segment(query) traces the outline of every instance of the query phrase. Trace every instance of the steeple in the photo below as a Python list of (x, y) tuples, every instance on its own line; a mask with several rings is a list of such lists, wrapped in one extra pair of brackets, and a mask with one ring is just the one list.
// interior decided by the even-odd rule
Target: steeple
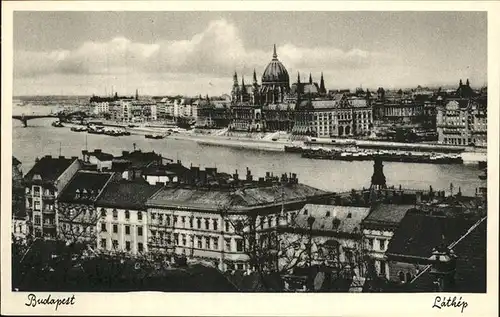
[(309, 84), (310, 84), (314, 83), (312, 81), (312, 76), (310, 72), (309, 79)]
[(241, 86), (243, 87), (241, 87), (244, 92), (245, 87), (244, 78), (244, 77), (242, 74), (242, 81)]
[(233, 85), (234, 87), (238, 86), (238, 82), (237, 73), (235, 72), (233, 76)]
[(320, 87), (320, 93), (324, 94), (325, 92), (326, 94), (326, 90), (324, 82), (323, 74), (321, 71)]
[(462, 79), (460, 79), (459, 83), (459, 87), (461, 87), (463, 84)]
[(297, 72), (297, 83), (300, 84), (301, 83), (300, 80), (300, 74), (301, 73)]
[(256, 72), (254, 68), (253, 75), (253, 83), (254, 85), (258, 84), (256, 74)]
[(470, 85), (468, 77), (466, 81), (466, 86), (468, 86), (469, 88)]
[(276, 44), (274, 44), (273, 51), (273, 59), (277, 59)]
[(139, 99), (138, 94), (138, 89), (136, 89), (135, 99), (138, 100)]
[(374, 169), (373, 174), (371, 180), (371, 186), (369, 186), (373, 189), (383, 189), (387, 188), (386, 182), (386, 178), (383, 172), (383, 164), (381, 159), (377, 158), (374, 161), (374, 166), (373, 164)]

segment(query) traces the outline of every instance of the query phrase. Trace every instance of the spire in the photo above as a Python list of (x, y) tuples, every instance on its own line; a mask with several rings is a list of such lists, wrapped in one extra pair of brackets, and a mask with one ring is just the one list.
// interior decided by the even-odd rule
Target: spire
[(277, 59), (276, 44), (274, 44), (273, 53), (273, 59)]
[(320, 87), (320, 93), (326, 93), (326, 90), (324, 82), (323, 74), (321, 71)]
[(242, 89), (244, 89), (245, 88), (244, 77), (242, 74), (242, 82), (241, 86), (242, 84)]
[(300, 83), (300, 74), (301, 73), (297, 72), (297, 83), (301, 84)]
[(467, 78), (466, 82), (466, 86), (470, 86), (469, 79)]
[(460, 79), (459, 83), (459, 87), (461, 87), (463, 84), (462, 79)]
[(255, 69), (254, 68), (253, 75), (253, 83), (256, 84), (257, 84), (257, 78)]
[(139, 96), (138, 95), (138, 89), (136, 89), (135, 99), (138, 100)]
[(312, 84), (312, 76), (310, 72), (309, 80), (309, 84)]
[(236, 70), (233, 76), (233, 86), (238, 86), (238, 80)]

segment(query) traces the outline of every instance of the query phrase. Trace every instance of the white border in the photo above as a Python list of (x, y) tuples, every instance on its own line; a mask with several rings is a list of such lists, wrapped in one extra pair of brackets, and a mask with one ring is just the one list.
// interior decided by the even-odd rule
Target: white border
[[(157, 2), (110, 1), (106, 2), (2, 2), (2, 134), (1, 177), (2, 183), (1, 244), (1, 313), (33, 315), (44, 314), (79, 315), (180, 315), (203, 316), (207, 315), (228, 316), (428, 316), (440, 315), (498, 316), (498, 156), (499, 150), (498, 141), (500, 52), (498, 43), (500, 27), (499, 17), (500, 7), (499, 2), (454, 2), (450, 1), (436, 2), (425, 1), (415, 2), (339, 2), (311, 1), (297, 2), (265, 1), (245, 2), (227, 1)], [(99, 11), (103, 10), (138, 11), (280, 11), (284, 9), (292, 11), (488, 11), (488, 85), (489, 91), (488, 160), (489, 170), (488, 183), (489, 207), (488, 232), (488, 294), (456, 294), (469, 302), (463, 315), (458, 309), (437, 310), (431, 308), (435, 294), (224, 294), (210, 293), (206, 294), (192, 293), (187, 294), (150, 292), (134, 293), (77, 293), (75, 306), (60, 306), (56, 313), (53, 307), (38, 306), (34, 308), (25, 306), (26, 294), (11, 292), (10, 229), (12, 126), (11, 113), (12, 91), (12, 64), (13, 10), (65, 11)], [(474, 49), (466, 47), (456, 47), (457, 50)]]

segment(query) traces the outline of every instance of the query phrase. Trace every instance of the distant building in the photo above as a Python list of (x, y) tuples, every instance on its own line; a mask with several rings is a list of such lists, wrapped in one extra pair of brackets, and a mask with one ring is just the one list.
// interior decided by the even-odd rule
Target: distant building
[(362, 221), (361, 226), (364, 238), (365, 248), (369, 258), (368, 265), (374, 270), (376, 274), (385, 278), (389, 279), (390, 275), (389, 267), (385, 253), (396, 229), (398, 228), (401, 221), (409, 210), (415, 207), (411, 205), (380, 204), (374, 206), (367, 217)]
[(92, 153), (87, 150), (83, 150), (82, 153), (83, 158), (81, 162), (89, 168), (94, 167), (99, 171), (107, 170), (111, 170), (112, 167), (113, 155), (108, 153), (102, 152), (102, 149), (95, 149)]
[(96, 209), (98, 215), (96, 223), (97, 227), (97, 249), (106, 252), (128, 253), (132, 255), (145, 254), (148, 250), (148, 219), (146, 206), (145, 204), (148, 198), (161, 188), (158, 186), (153, 186), (143, 182), (121, 180), (116, 182), (112, 182), (107, 185), (95, 203)]
[(298, 267), (307, 267), (311, 265), (323, 265), (337, 268), (354, 274), (358, 277), (364, 277), (365, 273), (364, 260), (364, 251), (361, 226), (361, 222), (368, 214), (371, 208), (365, 207), (337, 206), (327, 205), (307, 204), (297, 212), (289, 213), (287, 224), (279, 228), (281, 245), (286, 247), (281, 251), (283, 255), (280, 261), (281, 267), (286, 267), (295, 261), (299, 262)]
[(466, 145), (487, 146), (487, 108), (485, 99), (450, 99), (445, 105), (437, 108), (437, 130), (439, 143), (450, 145)]
[[(256, 242), (246, 241), (249, 237), (239, 230), (249, 230), (249, 222), (258, 221), (264, 216), (267, 222), (261, 226), (265, 229), (277, 226), (277, 217), (283, 205), (286, 210), (297, 211), (308, 203), (326, 203), (330, 198), (332, 194), (298, 183), (296, 178), (289, 178), (283, 188), (276, 179), (270, 175), (257, 181), (253, 181), (251, 174), (247, 174), (247, 179), (240, 180), (236, 172), (226, 186), (218, 185), (222, 180), (217, 181), (214, 177), (217, 173), (216, 169), (203, 171), (194, 169), (199, 173), (192, 176), (200, 180), (197, 186), (164, 187), (150, 198), (147, 202), (148, 216), (148, 222), (150, 226), (150, 250), (165, 251), (194, 258), (205, 259), (214, 263), (222, 270), (246, 270), (250, 268), (249, 256), (245, 249), (245, 245)], [(239, 225), (243, 225), (246, 229), (238, 229)], [(230, 190), (232, 181), (234, 187)]]
[(36, 237), (57, 238), (58, 217), (57, 208), (57, 199), (62, 191), (79, 169), (81, 165), (77, 157), (67, 158), (61, 156), (57, 158), (52, 158), (49, 154), (41, 159), (37, 159), (35, 164), (29, 172), (24, 176), (25, 186), (26, 206), (29, 222), (29, 231)]
[(95, 207), (95, 203), (108, 183), (116, 176), (112, 173), (80, 170), (76, 173), (61, 193), (58, 199), (58, 236), (63, 240), (70, 242), (74, 242), (89, 241), (94, 248), (97, 235), (96, 226), (99, 215)]
[(292, 133), (296, 135), (302, 135), (320, 137), (340, 137), (364, 135), (368, 135), (373, 127), (373, 120), (372, 109), (365, 99), (353, 98), (349, 98), (346, 94), (341, 94), (330, 100), (302, 100), (295, 110), (295, 122)]

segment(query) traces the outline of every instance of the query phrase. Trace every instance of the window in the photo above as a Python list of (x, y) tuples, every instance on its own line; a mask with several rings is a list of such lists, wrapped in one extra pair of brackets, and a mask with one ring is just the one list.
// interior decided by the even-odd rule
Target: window
[(411, 282), (411, 281), (413, 278), (412, 273), (411, 275), (408, 271), (406, 274), (406, 281), (407, 283)]
[(386, 262), (384, 261), (380, 261), (380, 274), (384, 276), (386, 275)]
[(40, 206), (40, 201), (35, 201), (34, 204), (34, 210), (35, 210), (39, 211), (41, 207)]
[(156, 216), (156, 214), (154, 213), (151, 214), (151, 219), (154, 220), (155, 220)]
[(106, 217), (107, 214), (105, 209), (103, 207), (101, 210), (101, 217)]
[(117, 219), (118, 217), (118, 213), (116, 209), (113, 209), (113, 219)]
[(385, 249), (385, 241), (384, 239), (380, 239), (379, 242), (380, 250), (384, 251)]
[(113, 227), (113, 233), (118, 233), (118, 225), (114, 224)]
[(218, 229), (218, 221), (215, 219), (213, 219), (213, 227), (214, 231), (217, 231)]
[(244, 248), (243, 240), (241, 239), (236, 239), (236, 251), (239, 252), (243, 252)]
[(182, 226), (184, 227), (185, 225), (186, 217), (184, 216), (181, 217)]
[(142, 212), (140, 211), (138, 211), (137, 214), (138, 221), (142, 221)]
[(201, 229), (201, 218), (197, 218), (197, 228), (200, 229)]
[(205, 229), (208, 230), (209, 230), (209, 219), (205, 219)]
[(193, 219), (194, 221), (193, 217), (190, 217), (189, 220), (189, 224), (190, 228), (193, 228)]
[(197, 238), (197, 247), (201, 249), (202, 247), (202, 239), (199, 235)]
[(303, 215), (308, 215), (308, 210), (306, 209), (304, 209)]
[(187, 245), (187, 241), (186, 236), (185, 234), (182, 234), (182, 245)]
[(171, 225), (171, 220), (169, 215), (166, 215), (165, 219), (166, 221), (166, 225), (169, 226)]
[(244, 264), (240, 263), (236, 264), (237, 271), (238, 270), (244, 270)]
[(107, 232), (107, 227), (105, 223), (104, 223), (102, 224), (101, 225), (101, 231), (103, 232)]
[(113, 240), (113, 241), (112, 245), (114, 249), (118, 248), (118, 240)]
[(370, 238), (368, 238), (367, 241), (368, 247), (369, 249), (373, 249), (374, 239)]
[(403, 283), (405, 282), (405, 276), (403, 272), (399, 272), (398, 275), (400, 282)]
[(205, 237), (205, 247), (206, 249), (210, 249), (211, 247), (211, 242), (210, 244), (211, 240), (210, 237)]
[(142, 236), (143, 234), (143, 228), (141, 227), (136, 228), (138, 229), (138, 236)]
[(173, 222), (174, 226), (177, 224), (178, 220), (178, 216), (173, 216)]
[(35, 219), (35, 223), (36, 225), (40, 225), (41, 223), (41, 217), (38, 215), (36, 215), (34, 219)]
[(229, 227), (229, 221), (225, 221), (225, 231), (228, 232), (229, 232), (230, 225)]
[(126, 247), (125, 245), (126, 251), (130, 251), (131, 249), (131, 245), (130, 241), (126, 241), (125, 244), (126, 242)]
[(40, 194), (40, 188), (39, 186), (35, 186), (33, 187), (34, 195), (39, 196)]
[(218, 242), (218, 238), (215, 238), (214, 236), (213, 241), (213, 248), (216, 250), (220, 249), (219, 248)]
[(128, 226), (125, 226), (125, 234), (128, 235), (130, 234), (130, 226), (126, 225)]
[(106, 249), (107, 247), (107, 240), (103, 238), (102, 240), (101, 238), (101, 248)]
[(130, 214), (129, 210), (125, 210), (125, 216), (126, 220), (129, 220), (130, 218)]
[(138, 243), (138, 252), (143, 252), (143, 243)]
[(231, 240), (229, 239), (225, 239), (225, 250), (227, 251), (231, 251)]

